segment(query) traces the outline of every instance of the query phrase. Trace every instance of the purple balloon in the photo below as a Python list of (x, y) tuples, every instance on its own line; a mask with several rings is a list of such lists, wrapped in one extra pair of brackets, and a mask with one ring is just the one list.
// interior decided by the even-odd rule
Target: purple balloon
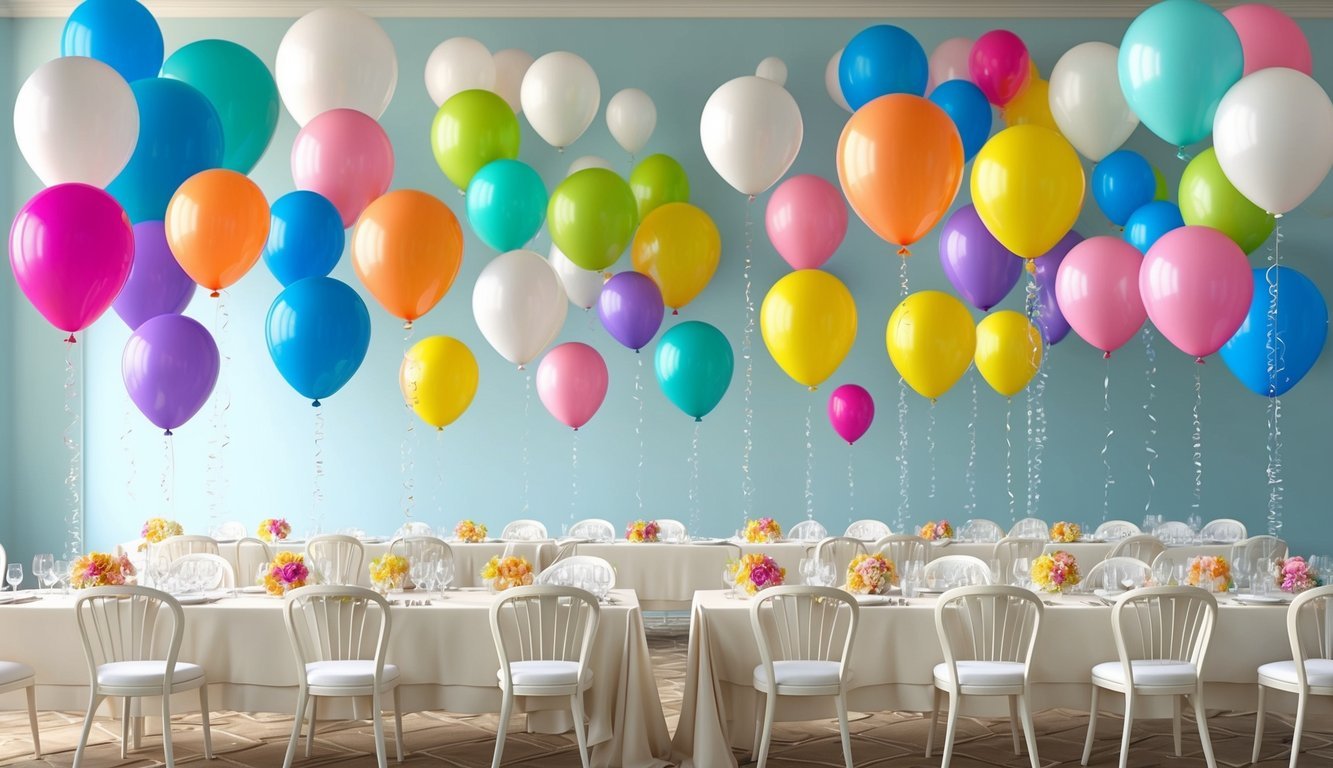
[(217, 381), (220, 362), (219, 350), (208, 330), (196, 320), (182, 315), (164, 314), (147, 320), (133, 332), (124, 349), (122, 360), (122, 376), (130, 397), (145, 416), (168, 435), (195, 415), (209, 398)]
[(831, 393), (828, 404), (828, 417), (835, 431), (850, 445), (864, 435), (873, 421), (875, 409), (873, 399), (869, 392), (859, 385), (847, 384), (838, 387)]
[(637, 351), (650, 342), (660, 327), (664, 316), (664, 304), (660, 289), (651, 277), (635, 271), (626, 271), (613, 276), (604, 284), (597, 303), (598, 316), (606, 330), (621, 344)]
[(1054, 346), (1070, 332), (1070, 327), (1058, 304), (1055, 288), (1057, 272), (1065, 257), (1073, 247), (1083, 241), (1083, 237), (1075, 231), (1071, 230), (1047, 253), (1034, 260), (1034, 275), (1037, 286), (1037, 305), (1039, 314), (1036, 321), (1047, 343)]
[(1017, 283), (1023, 271), (1022, 260), (998, 242), (986, 228), (975, 208), (969, 204), (958, 209), (947, 220), (939, 239), (940, 258), (946, 276), (958, 292), (972, 305), (987, 312), (1005, 298)]
[(164, 224), (160, 221), (146, 221), (133, 225), (135, 251), (133, 264), (128, 279), (112, 306), (121, 319), (132, 329), (136, 329), (149, 319), (162, 314), (180, 314), (189, 304), (195, 292), (196, 285), (180, 266), (169, 247), (165, 235)]

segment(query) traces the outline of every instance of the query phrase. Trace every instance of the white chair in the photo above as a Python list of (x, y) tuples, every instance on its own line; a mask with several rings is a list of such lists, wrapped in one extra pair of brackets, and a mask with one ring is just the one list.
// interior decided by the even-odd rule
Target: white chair
[(1082, 585), (1085, 590), (1103, 589), (1116, 592), (1124, 590), (1123, 581), (1128, 580), (1137, 585), (1144, 585), (1152, 578), (1155, 569), (1137, 558), (1129, 557), (1113, 557), (1094, 564), (1082, 579)]
[[(995, 561), (997, 570), (994, 575), (997, 581), (1008, 582), (1012, 578), (1017, 578), (1013, 572), (1014, 563), (1021, 558), (1025, 558), (1030, 562), (1041, 555), (1046, 544), (1046, 539), (1040, 539), (1032, 537), (1015, 537), (1011, 535), (996, 542), (992, 549), (991, 560)], [(1025, 573), (1021, 582), (1025, 584), (1030, 580)]]
[(195, 535), (178, 535), (167, 538), (152, 547), (153, 556), (159, 559), (164, 559), (169, 563), (187, 554), (201, 553), (219, 555), (219, 546), (217, 540), (209, 536)]
[(898, 568), (900, 573), (903, 565), (908, 562), (917, 561), (924, 562), (929, 559), (929, 546), (925, 539), (915, 535), (897, 534), (884, 537), (875, 542), (871, 550), (882, 553)]
[(657, 521), (659, 528), (659, 536), (662, 541), (673, 543), (679, 543), (688, 540), (688, 532), (684, 523), (676, 519), (660, 518)]
[(589, 766), (583, 694), (592, 684), (592, 671), (587, 665), (600, 617), (600, 610), (595, 596), (572, 586), (534, 586), (509, 588), (498, 595), (489, 610), (492, 634), (500, 664), (497, 676), (503, 693), (492, 768), (499, 768), (515, 697), (521, 696), (557, 696), (570, 698), (575, 733), (583, 768)]
[(1136, 534), (1121, 540), (1111, 549), (1106, 557), (1132, 557), (1140, 560), (1147, 564), (1151, 564), (1166, 548), (1165, 544), (1158, 538), (1151, 534)]
[(556, 562), (536, 576), (534, 585), (572, 586), (594, 594), (600, 599), (615, 587), (616, 573), (614, 567), (604, 558), (593, 556), (572, 556)]
[[(127, 757), (131, 716), (130, 703), (134, 697), (161, 697), (163, 723), (163, 749), (166, 767), (171, 768), (175, 765), (171, 734), (171, 694), (197, 689), (199, 693), (205, 757), (213, 760), (205, 671), (200, 665), (177, 660), (184, 631), (184, 613), (179, 603), (168, 593), (146, 587), (125, 585), (81, 589), (75, 601), (75, 612), (88, 666), (90, 685), (90, 701), (73, 764), (80, 766), (97, 710), (106, 697), (119, 697), (123, 700), (121, 758)], [(162, 649), (158, 643), (165, 637), (166, 648)]]
[(422, 521), (407, 521), (396, 530), (391, 538), (430, 537), (434, 537), (436, 534), (435, 530), (429, 524)]
[(198, 591), (233, 590), (236, 586), (236, 577), (232, 565), (224, 558), (216, 554), (200, 553), (191, 553), (175, 559), (168, 568), (167, 575), (168, 583), (175, 583), (184, 587), (190, 587), (189, 591), (196, 591), (193, 586), (198, 585)]
[(815, 543), (828, 536), (827, 529), (817, 521), (808, 519), (797, 523), (788, 530), (787, 535), (791, 540)]
[(1015, 755), (1021, 754), (1017, 724), (1021, 723), (1032, 768), (1041, 768), (1028, 700), (1030, 664), (1043, 612), (1043, 603), (1029, 590), (1018, 587), (996, 585), (962, 587), (945, 592), (935, 606), (935, 623), (945, 660), (933, 668), (935, 694), (925, 753), (930, 758), (942, 695), (948, 693), (949, 703), (942, 768), (948, 768), (952, 756), (961, 695), (1006, 696), (1009, 702), (1011, 731)]
[(984, 561), (969, 555), (948, 555), (933, 559), (924, 565), (922, 579), (927, 588), (944, 590), (965, 586), (989, 585), (994, 583), (990, 568)]
[(869, 554), (865, 542), (858, 538), (842, 536), (843, 537), (829, 537), (820, 541), (814, 548), (814, 556), (816, 560), (831, 562), (839, 573), (844, 573), (851, 560), (860, 554)]
[(0, 660), (0, 694), (26, 689), (27, 705), (33, 745), (33, 759), (38, 760), (42, 758), (35, 698), (35, 690), (36, 680), (35, 671), (28, 665), (18, 662)]
[(1120, 598), (1112, 608), (1112, 630), (1119, 660), (1095, 664), (1091, 676), (1093, 685), (1089, 722), (1081, 764), (1086, 766), (1090, 758), (1097, 724), (1099, 695), (1102, 688), (1125, 694), (1123, 734), (1119, 748), (1119, 767), (1127, 768), (1136, 696), (1172, 695), (1174, 705), (1173, 732), (1176, 757), (1181, 756), (1181, 697), (1190, 696), (1206, 762), (1209, 768), (1217, 768), (1208, 731), (1201, 673), (1216, 618), (1217, 606), (1214, 596), (1201, 588), (1178, 587), (1152, 587), (1131, 591)]
[(610, 542), (616, 539), (616, 528), (609, 520), (591, 518), (578, 521), (568, 528), (568, 537), (584, 539), (595, 542)]
[(7, 569), (7, 554), (3, 546), (0, 544), (0, 575), (5, 574)]
[(404, 756), (403, 735), (398, 691), (399, 669), (385, 660), (391, 624), (390, 606), (385, 598), (373, 590), (346, 585), (319, 585), (300, 588), (287, 593), (284, 602), (284, 613), (290, 642), (297, 661), (298, 697), (292, 732), (282, 768), (291, 768), (308, 706), (309, 726), (305, 755), (311, 758), (317, 722), (317, 697), (369, 697), (378, 768), (386, 768), (386, 749), (382, 721), (383, 694), (392, 693), (395, 722), (396, 759), (401, 762)]
[(1276, 560), (1287, 558), (1288, 546), (1284, 540), (1268, 535), (1260, 535), (1247, 538), (1232, 545), (1229, 559), (1233, 567), (1239, 569), (1240, 573), (1254, 574), (1261, 568), (1265, 568), (1271, 573)]
[(257, 576), (259, 567), (271, 563), (273, 559), (273, 553), (268, 543), (260, 539), (252, 537), (244, 537), (235, 542), (235, 568), (238, 582), (250, 586), (258, 584)]
[(504, 528), (499, 538), (503, 541), (537, 541), (549, 538), (544, 524), (536, 520), (523, 519), (510, 522)]
[[(446, 571), (452, 577), (455, 559), (452, 547), (444, 540), (433, 535), (398, 537), (390, 541), (388, 553), (404, 556), (408, 561), (410, 570), (415, 570), (412, 566), (419, 564), (424, 565), (427, 573), (439, 569), (441, 561), (447, 563)], [(404, 586), (417, 586), (410, 573), (404, 580)]]
[(1168, 521), (1156, 526), (1151, 533), (1168, 545), (1176, 545), (1187, 544), (1194, 540), (1195, 533), (1188, 523), (1177, 521)]
[(244, 538), (248, 535), (248, 530), (244, 524), (238, 521), (226, 521), (210, 531), (210, 536), (219, 542), (226, 541), (235, 541)]
[(872, 519), (864, 519), (850, 523), (843, 536), (867, 541), (873, 541), (892, 534), (890, 527), (881, 521)]
[(998, 541), (1005, 536), (1004, 530), (995, 522), (985, 519), (969, 519), (958, 529), (958, 540), (965, 542), (992, 543)]
[(1200, 529), (1199, 536), (1204, 542), (1212, 542), (1233, 543), (1248, 538), (1247, 527), (1239, 520), (1224, 518), (1211, 520)]
[(1172, 573), (1175, 567), (1182, 565), (1188, 567), (1189, 562), (1194, 558), (1200, 556), (1200, 550), (1193, 547), (1176, 547), (1166, 549), (1155, 557), (1151, 565), (1151, 569), (1154, 574), (1160, 575)]
[(1017, 521), (1010, 529), (1007, 535), (1010, 538), (1022, 538), (1039, 539), (1043, 541), (1049, 540), (1050, 536), (1049, 526), (1045, 521), (1030, 517)]
[(325, 534), (310, 538), (306, 544), (306, 564), (317, 576), (320, 583), (327, 585), (355, 585), (358, 581), (364, 559), (364, 545), (358, 538), (344, 534)]
[(851, 768), (853, 764), (847, 716), (846, 691), (852, 673), (847, 664), (859, 621), (859, 606), (849, 593), (837, 588), (809, 586), (778, 586), (759, 591), (749, 611), (761, 662), (753, 672), (753, 684), (757, 697), (754, 741), (752, 745), (752, 758), (757, 754), (757, 768), (765, 767), (771, 742), (778, 696), (821, 696), (835, 698), (845, 766)]
[(1266, 688), (1297, 694), (1298, 699), (1290, 757), (1290, 768), (1297, 768), (1305, 715), (1310, 695), (1333, 696), (1333, 615), (1330, 611), (1330, 604), (1333, 600), (1333, 585), (1306, 590), (1295, 597), (1287, 611), (1287, 625), (1293, 660), (1267, 663), (1258, 668), (1258, 701), (1252, 762), (1258, 763), (1264, 728)]
[(1094, 539), (1111, 542), (1117, 542), (1131, 536), (1138, 535), (1142, 532), (1136, 524), (1123, 520), (1111, 520), (1102, 523), (1096, 528), (1093, 534)]

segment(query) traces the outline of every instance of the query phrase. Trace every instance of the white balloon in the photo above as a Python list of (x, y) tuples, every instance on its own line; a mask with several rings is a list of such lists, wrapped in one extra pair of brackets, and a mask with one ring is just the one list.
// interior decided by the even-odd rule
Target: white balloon
[(1271, 214), (1281, 215), (1300, 205), (1323, 181), (1333, 166), (1333, 106), (1328, 95), (1317, 82), (1301, 72), (1285, 68), (1270, 68), (1257, 71), (1241, 79), (1223, 97), (1215, 116), (1213, 142), (1218, 162), (1227, 178), (1247, 198)]
[(772, 81), (755, 76), (743, 76), (724, 83), (708, 99), (701, 114), (700, 133), (706, 158), (721, 177), (743, 194), (757, 195), (767, 190), (787, 172), (798, 154), (803, 136), (803, 124), (798, 104), (789, 92)]
[(569, 146), (583, 134), (596, 117), (600, 104), (600, 87), (596, 73), (583, 58), (573, 53), (558, 51), (544, 55), (533, 62), (523, 79), (520, 94), (522, 108), (535, 131), (549, 144), (560, 149)]
[(586, 310), (596, 305), (606, 278), (601, 272), (586, 270), (576, 265), (556, 246), (552, 244), (549, 256), (549, 262), (559, 277), (571, 304)]
[(516, 114), (520, 114), (522, 110), (520, 94), (523, 80), (534, 59), (532, 55), (521, 49), (504, 49), (494, 54), (493, 59), (496, 70), (495, 92), (502, 97)]
[(645, 146), (654, 131), (657, 118), (657, 111), (654, 103), (647, 93), (639, 89), (630, 88), (619, 91), (609, 101), (606, 110), (606, 120), (611, 134), (625, 151), (634, 155)]
[(454, 37), (441, 42), (428, 57), (425, 70), (425, 84), (430, 97), (438, 107), (458, 92), (466, 90), (494, 90), (496, 82), (496, 64), (489, 50), (485, 45), (475, 39), (464, 37)]
[(772, 81), (781, 86), (785, 86), (788, 75), (788, 70), (787, 66), (783, 60), (777, 57), (767, 57), (760, 62), (756, 70), (756, 76)]
[(579, 171), (591, 168), (600, 168), (613, 171), (615, 170), (611, 163), (602, 157), (591, 155), (586, 155), (578, 158), (571, 163), (567, 172), (566, 177), (571, 176)]
[(830, 97), (836, 104), (849, 113), (853, 111), (842, 92), (840, 83), (839, 64), (844, 49), (840, 48), (832, 56), (826, 66), (824, 78), (826, 89)]
[(475, 283), (472, 302), (475, 321), (486, 340), (501, 356), (521, 369), (537, 357), (560, 333), (568, 311), (568, 305), (561, 279), (548, 261), (531, 250), (515, 250), (499, 255), (483, 268)]
[(282, 101), (299, 125), (303, 126), (315, 116), (331, 109), (348, 108), (360, 111), (378, 120), (392, 99), (398, 76), (398, 65), (394, 44), (376, 21), (354, 9), (343, 7), (325, 7), (307, 13), (289, 27), (278, 48), (275, 66), (275, 78)]
[(975, 42), (969, 38), (955, 37), (943, 41), (931, 53), (929, 59), (929, 75), (927, 89), (927, 94), (940, 84), (953, 79), (971, 80), (969, 65), (970, 54)]
[(1122, 145), (1139, 125), (1139, 118), (1127, 104), (1120, 84), (1118, 70), (1118, 47), (1102, 42), (1086, 42), (1073, 47), (1062, 56), (1053, 68), (1049, 81), (1049, 104), (1051, 113), (1061, 132), (1080, 153), (1094, 162), (1099, 161)]
[(62, 57), (46, 62), (30, 75), (18, 92), (14, 108), (14, 129), (16, 142), (24, 158), (45, 186), (77, 181), (98, 187), (106, 187), (127, 164), (135, 149), (140, 127), (137, 102), (128, 84), (119, 73), (101, 61), (83, 57)]

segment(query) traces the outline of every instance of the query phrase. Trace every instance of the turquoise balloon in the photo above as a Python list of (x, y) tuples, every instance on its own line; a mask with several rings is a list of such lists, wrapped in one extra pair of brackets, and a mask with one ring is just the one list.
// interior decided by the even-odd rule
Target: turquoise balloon
[(540, 175), (526, 163), (510, 159), (500, 159), (488, 163), (475, 173), (466, 190), (466, 208), (469, 221), (474, 232), (486, 245), (502, 253), (524, 247), (539, 231), (544, 221), (548, 200), (548, 194)]
[(734, 358), (730, 343), (722, 332), (713, 326), (699, 321), (687, 321), (672, 328), (663, 335), (656, 349), (655, 360), (656, 375), (660, 387), (669, 400), (685, 413), (699, 421), (716, 407), (729, 387), (734, 369)]
[(1129, 106), (1147, 127), (1166, 141), (1181, 147), (1203, 140), (1210, 135), (1216, 110), (1226, 91), (1242, 77), (1244, 63), (1241, 43), (1235, 28), (1221, 12), (1198, 0), (1165, 0), (1149, 7), (1135, 19), (1128, 29), (1119, 47), (1118, 66), (1120, 84)]
[(245, 174), (250, 172), (267, 149), (274, 134), (279, 114), (279, 96), (273, 76), (264, 62), (248, 49), (230, 41), (207, 39), (188, 44), (171, 55), (162, 66), (162, 77), (176, 79), (192, 85), (212, 103), (221, 120), (224, 137), (224, 153), (222, 167)]

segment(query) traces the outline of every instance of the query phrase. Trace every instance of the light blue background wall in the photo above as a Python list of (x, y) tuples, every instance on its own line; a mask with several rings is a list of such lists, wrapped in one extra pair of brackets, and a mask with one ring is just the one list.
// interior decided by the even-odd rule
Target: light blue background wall
[[(470, 314), (471, 284), (493, 254), (469, 234), (462, 271), (443, 302), (419, 323), (415, 338), (444, 333), (464, 339), (481, 364), (481, 387), (471, 410), (439, 436), (408, 417), (396, 386), (404, 331), (358, 284), (346, 259), (334, 272), (365, 295), (374, 323), (371, 351), (357, 378), (325, 404), (323, 504), (312, 516), (313, 411), (275, 372), (264, 347), (262, 321), (280, 286), (261, 264), (226, 295), (223, 384), (231, 404), (216, 428), (210, 404), (175, 437), (175, 502), (163, 502), (164, 439), (134, 411), (120, 381), (119, 359), (128, 331), (112, 313), (82, 337), (88, 543), (102, 548), (134, 537), (143, 518), (166, 513), (203, 532), (213, 519), (246, 521), (284, 514), (301, 530), (319, 516), (326, 530), (352, 525), (386, 535), (404, 521), (404, 440), (407, 435), (417, 519), (450, 526), (465, 515), (496, 525), (527, 512), (556, 529), (574, 517), (603, 516), (620, 523), (637, 516), (636, 357), (606, 336), (593, 315), (572, 309), (560, 339), (592, 342), (606, 357), (612, 382), (605, 406), (578, 437), (577, 473), (572, 472), (573, 435), (525, 395), (525, 381), (484, 342)], [(868, 21), (390, 20), (382, 22), (398, 46), (401, 81), (383, 121), (398, 153), (394, 187), (430, 190), (462, 216), (462, 200), (432, 162), (426, 131), (434, 111), (421, 80), (425, 59), (436, 43), (455, 34), (475, 36), (493, 49), (572, 50), (586, 57), (601, 76), (603, 103), (621, 87), (642, 87), (657, 101), (659, 126), (647, 150), (677, 156), (692, 177), (692, 201), (710, 213), (723, 233), (723, 263), (711, 286), (678, 318), (710, 321), (726, 333), (739, 354), (733, 388), (699, 429), (699, 526), (708, 534), (728, 534), (741, 522), (743, 265), (745, 201), (706, 164), (698, 137), (699, 111), (714, 88), (772, 54), (783, 57), (805, 119), (805, 143), (792, 171), (835, 177), (834, 150), (845, 116), (824, 93), (823, 72), (827, 57)], [(897, 256), (854, 218), (847, 241), (827, 267), (850, 287), (860, 307), (860, 331), (850, 356), (830, 382), (813, 396), (782, 374), (754, 334), (754, 511), (792, 523), (805, 516), (805, 412), (812, 409), (814, 515), (836, 529), (853, 517), (899, 518), (897, 377), (885, 353), (883, 328), (898, 299)], [(0, 531), (16, 557), (59, 549), (64, 535), (63, 344), (5, 278), (0, 294), (4, 413), (0, 417), (7, 512)], [(1092, 523), (1102, 518), (1103, 360), (1073, 334), (1051, 352), (1045, 404), (1049, 423), (1039, 515)], [(1203, 369), (1204, 515), (1239, 517), (1257, 531), (1265, 528), (1266, 401), (1244, 390), (1217, 359)], [(1283, 402), (1287, 534), (1302, 551), (1329, 551), (1325, 438), (1333, 419), (1327, 400), (1333, 368), (1326, 358)], [(934, 498), (930, 497), (927, 403), (909, 392), (910, 521), (964, 516), (972, 372), (934, 408)], [(1190, 437), (1194, 363), (1158, 337), (1152, 511), (1184, 518), (1193, 486)], [(1113, 515), (1139, 521), (1148, 502), (1145, 351), (1137, 339), (1111, 359)], [(694, 517), (688, 493), (693, 422), (662, 397), (644, 354), (644, 516)], [(981, 383), (977, 424), (977, 515), (1010, 521), (1006, 476), (1011, 474), (1018, 516), (1025, 515), (1027, 405), (1022, 395), (1013, 402), (1012, 469), (1006, 470), (1005, 401)], [(1283, 258), (1328, 290), (1333, 284), (1328, 248), (1333, 197), (1327, 184), (1303, 210), (1284, 220)], [(12, 105), (13, 92), (35, 65), (57, 53), (59, 21), (2, 21), (0, 87)], [(1118, 42), (1128, 21), (1004, 21), (1025, 38), (1044, 74), (1068, 47), (1087, 40)], [(164, 23), (168, 52), (198, 37), (223, 37), (242, 42), (271, 64), (288, 22), (281, 20), (169, 20)], [(525, 128), (522, 159), (536, 166), (551, 188), (580, 154), (602, 154), (627, 171), (630, 159), (612, 143), (601, 114), (585, 136), (562, 156)], [(838, 441), (823, 416), (828, 391), (844, 381), (869, 387), (880, 410), (870, 433), (852, 450)], [(253, 175), (271, 200), (292, 188), (287, 161), (296, 126), (285, 112), (272, 146)], [(787, 269), (762, 233), (764, 196), (754, 206), (754, 304)], [(983, 20), (903, 21), (928, 50), (948, 36), (975, 36), (1000, 23)], [(913, 247), (912, 290), (945, 287), (934, 233)], [(14, 166), (2, 199), (9, 216), (38, 186), (10, 141), (0, 161)], [(1167, 147), (1141, 127), (1128, 145), (1147, 154), (1175, 187), (1183, 167)], [(1086, 236), (1114, 232), (1089, 198), (1077, 229)], [(215, 304), (201, 292), (187, 312), (216, 330)], [(1333, 23), (1305, 23), (1316, 52), (1333, 44)], [(228, 440), (218, 470), (209, 470), (209, 440), (224, 432)], [(1319, 55), (1317, 80), (1333, 85), (1333, 60)], [(855, 460), (854, 513), (849, 507), (848, 461)], [(1003, 306), (1021, 310), (1021, 287)], [(543, 232), (534, 248), (545, 255), (550, 238)], [(526, 448), (529, 493), (522, 493)]]

